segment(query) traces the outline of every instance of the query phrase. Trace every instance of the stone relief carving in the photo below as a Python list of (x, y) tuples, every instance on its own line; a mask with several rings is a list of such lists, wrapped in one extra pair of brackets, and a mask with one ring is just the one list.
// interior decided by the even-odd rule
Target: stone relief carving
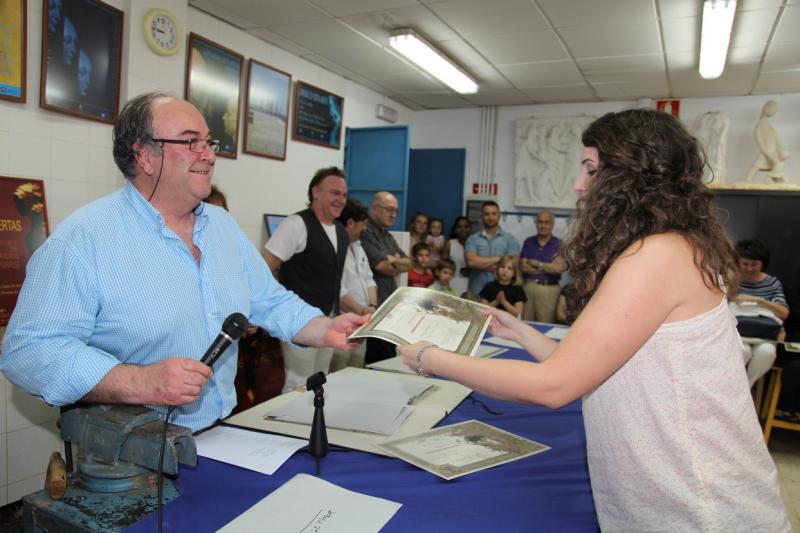
[(596, 118), (589, 116), (576, 117), (544, 118), (526, 118), (516, 120), (515, 179), (515, 190), (514, 205), (525, 207), (575, 208), (576, 199), (572, 187), (580, 169), (580, 156), (582, 148), (581, 133)]
[(723, 184), (727, 178), (727, 143), (730, 124), (730, 119), (726, 113), (711, 111), (702, 114), (696, 118), (693, 128), (693, 134), (697, 137), (705, 151), (708, 164), (704, 174), (704, 183)]

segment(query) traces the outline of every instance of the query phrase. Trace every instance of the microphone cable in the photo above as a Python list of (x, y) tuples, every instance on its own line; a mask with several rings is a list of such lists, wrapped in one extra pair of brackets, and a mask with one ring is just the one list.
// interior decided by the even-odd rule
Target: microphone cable
[(163, 143), (161, 148), (162, 152), (161, 156), (161, 162), (158, 176), (156, 182), (150, 195), (147, 200), (148, 204), (151, 201), (154, 195), (159, 184), (162, 173), (163, 172), (164, 156)]

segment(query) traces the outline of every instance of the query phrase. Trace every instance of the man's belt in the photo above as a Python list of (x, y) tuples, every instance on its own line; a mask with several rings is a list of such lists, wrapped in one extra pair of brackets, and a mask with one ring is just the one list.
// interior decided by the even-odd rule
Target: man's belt
[(558, 285), (560, 281), (554, 280), (545, 280), (533, 279), (529, 279), (525, 281), (529, 281), (539, 285)]

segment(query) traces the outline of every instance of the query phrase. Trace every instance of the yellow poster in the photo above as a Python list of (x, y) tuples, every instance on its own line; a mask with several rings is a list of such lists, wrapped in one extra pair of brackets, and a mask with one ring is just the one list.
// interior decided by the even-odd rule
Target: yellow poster
[(0, 0), (0, 97), (21, 98), (23, 94), (23, 63), (24, 59), (23, 54), (24, 50), (23, 41), (24, 31), (23, 0)]

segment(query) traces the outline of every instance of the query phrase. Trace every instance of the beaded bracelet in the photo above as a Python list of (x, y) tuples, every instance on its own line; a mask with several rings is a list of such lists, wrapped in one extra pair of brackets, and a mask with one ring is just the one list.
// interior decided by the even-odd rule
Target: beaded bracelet
[(416, 373), (421, 376), (426, 377), (433, 377), (433, 374), (426, 373), (422, 368), (422, 357), (425, 351), (430, 348), (437, 347), (435, 344), (431, 343), (425, 345), (421, 347), (416, 356)]

